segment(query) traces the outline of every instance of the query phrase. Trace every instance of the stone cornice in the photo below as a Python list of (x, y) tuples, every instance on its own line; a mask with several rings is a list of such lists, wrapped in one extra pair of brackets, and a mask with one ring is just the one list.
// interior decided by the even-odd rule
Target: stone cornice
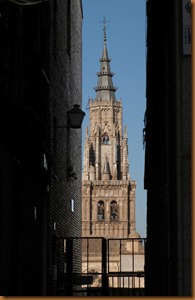
[(91, 100), (90, 105), (91, 110), (92, 108), (96, 108), (100, 109), (104, 106), (107, 107), (111, 107), (111, 106), (113, 107), (122, 108), (122, 103), (120, 98), (120, 100), (116, 100), (112, 101), (102, 100), (94, 99), (94, 101), (92, 101)]
[(87, 180), (83, 180), (82, 183), (83, 186), (87, 187), (92, 186), (98, 188), (98, 187), (106, 189), (110, 189), (114, 187), (121, 187), (119, 186), (125, 187), (129, 186), (133, 187), (131, 188), (136, 187), (136, 181), (130, 180), (110, 180), (106, 181), (100, 180), (92, 180), (94, 181)]

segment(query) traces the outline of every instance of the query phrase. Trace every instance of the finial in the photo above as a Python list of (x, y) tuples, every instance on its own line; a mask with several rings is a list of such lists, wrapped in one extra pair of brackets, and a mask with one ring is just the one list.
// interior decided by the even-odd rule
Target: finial
[(106, 35), (106, 23), (110, 22), (111, 21), (106, 21), (105, 15), (104, 18), (102, 22), (99, 22), (104, 24), (103, 28), (104, 34), (104, 43), (105, 45), (107, 40)]
[(86, 139), (88, 136), (88, 127), (86, 127)]

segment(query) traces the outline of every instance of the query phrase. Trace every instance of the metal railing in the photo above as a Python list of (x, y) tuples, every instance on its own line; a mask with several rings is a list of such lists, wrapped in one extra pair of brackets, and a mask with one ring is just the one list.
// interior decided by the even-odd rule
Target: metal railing
[(57, 295), (78, 296), (116, 296), (120, 295), (129, 296), (143, 296), (145, 289), (145, 273), (144, 269), (145, 263), (145, 238), (117, 239), (93, 238), (89, 237), (77, 238), (71, 238), (59, 237), (57, 244), (57, 259), (56, 264), (57, 268), (55, 282)]

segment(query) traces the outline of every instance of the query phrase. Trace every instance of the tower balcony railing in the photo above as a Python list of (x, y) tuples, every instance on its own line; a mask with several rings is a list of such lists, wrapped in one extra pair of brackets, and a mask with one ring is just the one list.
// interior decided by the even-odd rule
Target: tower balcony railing
[(101, 71), (96, 73), (97, 76), (106, 75), (111, 77), (115, 75), (115, 73), (107, 71)]
[(115, 91), (119, 88), (112, 86), (98, 86), (94, 87), (94, 89), (96, 92), (102, 90), (108, 90), (116, 92)]

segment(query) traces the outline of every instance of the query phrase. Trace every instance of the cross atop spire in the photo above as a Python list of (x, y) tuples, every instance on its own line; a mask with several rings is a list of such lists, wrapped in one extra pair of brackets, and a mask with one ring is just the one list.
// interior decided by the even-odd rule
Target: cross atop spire
[(108, 56), (107, 46), (106, 41), (106, 24), (110, 21), (107, 21), (105, 17), (104, 17), (103, 21), (98, 23), (103, 23), (104, 39), (104, 43), (103, 48), (102, 57), (100, 60), (101, 64), (100, 65), (100, 72), (96, 73), (98, 77), (98, 83), (96, 87), (94, 89), (96, 92), (96, 99), (101, 101), (103, 100), (108, 101), (112, 100), (114, 101), (116, 100), (115, 95), (117, 88), (113, 86), (112, 77), (115, 74), (111, 72), (110, 65), (110, 60)]
[(107, 30), (106, 25), (109, 21), (110, 23), (109, 19), (108, 22), (105, 17), (104, 15), (104, 18), (102, 22), (99, 22), (104, 24), (103, 28), (104, 34), (104, 44), (106, 44), (106, 39), (107, 41), (106, 34), (106, 28)]

